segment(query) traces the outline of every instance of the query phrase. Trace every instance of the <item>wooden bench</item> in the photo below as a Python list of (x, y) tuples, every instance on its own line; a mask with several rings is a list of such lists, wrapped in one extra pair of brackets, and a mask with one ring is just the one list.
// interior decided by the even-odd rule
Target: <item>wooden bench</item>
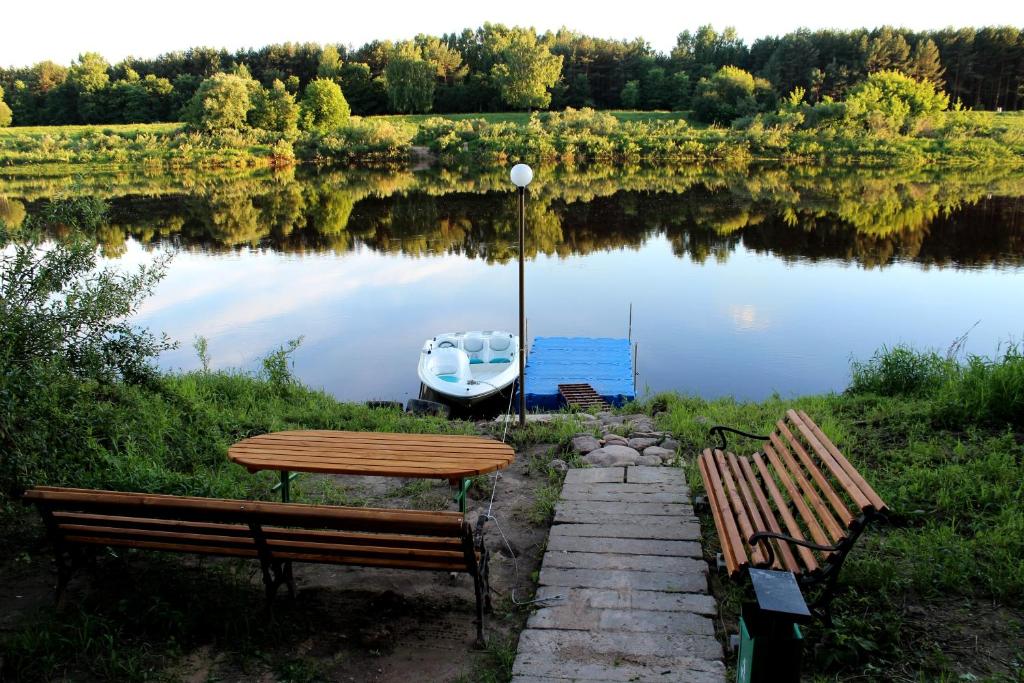
[[(699, 459), (699, 466), (721, 544), (724, 563), (730, 577), (736, 577), (749, 567), (780, 569), (792, 572), (802, 586), (820, 586), (820, 594), (810, 607), (820, 616), (830, 622), (829, 606), (843, 561), (868, 523), (888, 509), (883, 501), (805, 412), (788, 410), (771, 435), (761, 436), (722, 426), (713, 427), (708, 434), (719, 436), (719, 448), (705, 449)], [(727, 451), (726, 432), (764, 441), (760, 451), (747, 458)]]
[(58, 572), (57, 601), (60, 606), (74, 567), (80, 566), (84, 548), (102, 546), (256, 559), (260, 560), (268, 608), (282, 583), (294, 594), (291, 563), (298, 562), (470, 573), (474, 580), (478, 645), (483, 643), (483, 611), (490, 608), (487, 552), (479, 524), (476, 536), (459, 512), (380, 509), (218, 499), (36, 486), (23, 497), (37, 506), (54, 547)]

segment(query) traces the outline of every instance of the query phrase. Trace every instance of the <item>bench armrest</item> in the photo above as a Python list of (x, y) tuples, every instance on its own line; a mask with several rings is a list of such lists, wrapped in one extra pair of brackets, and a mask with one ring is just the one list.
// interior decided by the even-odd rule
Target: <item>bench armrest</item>
[(764, 531), (752, 534), (748, 540), (748, 544), (753, 547), (756, 544), (763, 541), (761, 546), (765, 551), (768, 557), (768, 566), (774, 564), (774, 550), (770, 543), (767, 542), (767, 539), (775, 538), (792, 544), (806, 547), (823, 552), (834, 552), (841, 549), (841, 545), (823, 545), (800, 539), (784, 534)]
[(724, 451), (727, 447), (725, 432), (731, 432), (749, 438), (765, 441), (770, 437), (766, 435), (757, 435), (726, 426), (716, 425), (709, 429), (708, 436), (710, 437), (716, 434), (720, 442), (720, 448)]

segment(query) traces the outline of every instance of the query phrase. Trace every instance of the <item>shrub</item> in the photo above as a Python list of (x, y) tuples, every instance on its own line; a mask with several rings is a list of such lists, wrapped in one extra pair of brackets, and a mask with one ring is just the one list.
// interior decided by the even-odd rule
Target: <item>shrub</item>
[(920, 81), (896, 71), (882, 71), (868, 75), (867, 80), (854, 87), (845, 101), (847, 121), (872, 133), (893, 133), (904, 134), (912, 131), (912, 127), (924, 117), (943, 111), (948, 107), (948, 95), (936, 89), (935, 85), (926, 81)]
[(337, 128), (350, 117), (350, 109), (339, 86), (331, 80), (319, 78), (311, 81), (305, 89), (301, 104), (301, 113), (300, 118), (302, 126), (305, 130), (328, 131)]
[(184, 113), (185, 120), (204, 131), (211, 132), (233, 129), (237, 130), (247, 127), (247, 118), (251, 105), (252, 85), (259, 85), (252, 81), (235, 74), (217, 73), (201, 83)]

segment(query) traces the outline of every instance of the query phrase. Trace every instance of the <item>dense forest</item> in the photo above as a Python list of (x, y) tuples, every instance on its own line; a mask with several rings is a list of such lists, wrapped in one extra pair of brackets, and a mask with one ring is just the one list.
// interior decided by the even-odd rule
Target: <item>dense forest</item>
[[(352, 114), (489, 112), (516, 109), (591, 107), (599, 109), (690, 109), (724, 66), (743, 71), (758, 102), (773, 103), (798, 88), (808, 104), (842, 99), (871, 72), (897, 71), (935, 85), (966, 107), (993, 110), (1024, 109), (1024, 29), (1015, 27), (955, 28), (921, 32), (888, 27), (847, 31), (802, 29), (779, 37), (761, 37), (748, 46), (730, 27), (720, 32), (709, 26), (681, 33), (669, 55), (656, 51), (642, 38), (626, 41), (590, 37), (565, 29), (538, 35), (534, 30), (489, 24), (438, 37), (421, 35), (407, 42), (374, 41), (358, 48), (310, 43), (287, 43), (237, 51), (200, 47), (147, 59), (129, 58), (112, 65), (97, 53), (84, 53), (68, 67), (47, 61), (24, 67), (0, 68), (0, 126), (93, 123), (135, 123), (188, 120), (188, 109), (203, 82), (221, 72), (239, 75), (266, 88), (263, 115), (274, 117), (274, 107), (287, 107), (295, 98), (310, 97), (308, 85), (321, 79), (337, 83)], [(312, 97), (335, 97), (324, 88)]]

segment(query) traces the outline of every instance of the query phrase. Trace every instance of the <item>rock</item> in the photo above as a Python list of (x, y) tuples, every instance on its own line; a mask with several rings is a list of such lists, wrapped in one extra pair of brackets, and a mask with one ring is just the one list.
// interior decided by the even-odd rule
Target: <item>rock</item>
[(650, 446), (643, 450), (643, 455), (645, 456), (658, 457), (660, 462), (668, 462), (674, 459), (677, 451), (657, 446)]
[(646, 448), (656, 445), (660, 439), (647, 437), (636, 437), (628, 439), (628, 446), (642, 452)]
[(667, 438), (659, 445), (663, 448), (673, 451), (678, 451), (680, 446), (678, 441), (672, 438)]
[(631, 433), (631, 437), (638, 438), (652, 438), (660, 440), (668, 435), (664, 432), (650, 431), (634, 431)]
[(645, 455), (638, 456), (634, 464), (642, 466), (660, 466), (663, 464), (661, 458), (655, 455)]
[(567, 464), (564, 460), (556, 458), (550, 461), (549, 466), (559, 472), (565, 472), (569, 469)]
[(604, 439), (605, 445), (613, 445), (628, 446), (629, 444), (628, 440), (624, 437), (613, 433), (606, 434)]
[(598, 467), (609, 467), (634, 464), (642, 457), (639, 452), (626, 446), (625, 445), (607, 445), (588, 454), (583, 459), (587, 464)]
[(574, 450), (581, 455), (585, 455), (601, 447), (601, 443), (596, 438), (591, 435), (578, 435), (572, 438), (572, 446)]
[(693, 419), (697, 424), (708, 425), (712, 422), (706, 417), (702, 416), (698, 416)]

